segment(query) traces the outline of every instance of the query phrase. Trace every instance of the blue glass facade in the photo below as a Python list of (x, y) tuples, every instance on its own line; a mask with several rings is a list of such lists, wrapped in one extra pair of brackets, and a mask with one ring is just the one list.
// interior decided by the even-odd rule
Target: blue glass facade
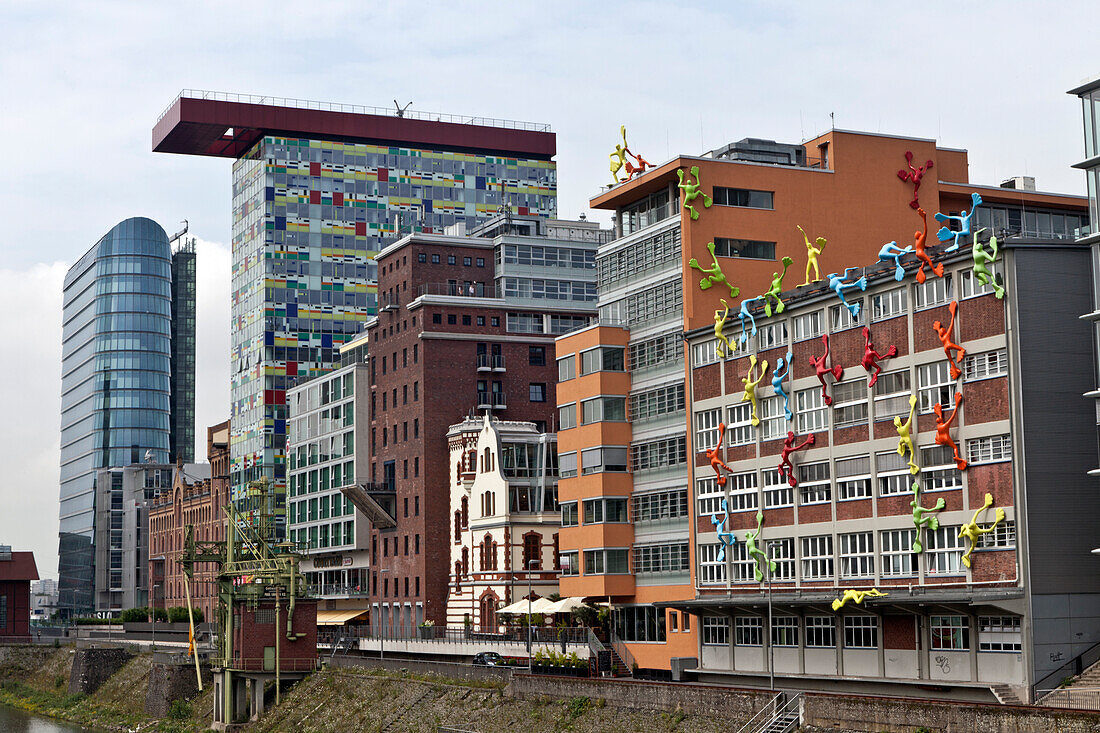
[(149, 453), (156, 463), (169, 463), (171, 399), (172, 255), (166, 234), (158, 224), (147, 218), (131, 218), (117, 224), (70, 269), (64, 281), (59, 564), (59, 602), (63, 610), (79, 613), (92, 609), (95, 547), (95, 482), (97, 469), (143, 462)]

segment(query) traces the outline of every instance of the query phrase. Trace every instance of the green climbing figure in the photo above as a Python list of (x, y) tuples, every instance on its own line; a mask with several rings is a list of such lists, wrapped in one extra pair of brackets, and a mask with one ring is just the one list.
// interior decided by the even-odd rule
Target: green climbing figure
[(921, 541), (921, 529), (926, 526), (933, 531), (937, 530), (939, 526), (938, 518), (931, 513), (940, 511), (944, 508), (945, 502), (944, 498), (939, 498), (935, 506), (931, 508), (924, 508), (920, 506), (920, 483), (918, 479), (913, 481), (912, 488), (914, 497), (911, 503), (913, 519), (916, 530), (912, 546), (912, 552), (919, 555), (923, 550), (923, 545)]
[(690, 216), (692, 220), (697, 220), (699, 216), (698, 212), (690, 203), (701, 195), (703, 198), (703, 204), (705, 208), (710, 208), (712, 204), (712, 199), (700, 190), (701, 186), (699, 182), (699, 166), (691, 166), (690, 173), (696, 183), (687, 183), (684, 179), (685, 177), (683, 169), (678, 169), (677, 172), (679, 181), (678, 186), (684, 193), (684, 202), (683, 207), (690, 211)]
[(760, 561), (767, 562), (770, 573), (774, 573), (776, 569), (777, 565), (774, 561), (768, 558), (764, 551), (758, 548), (757, 544), (762, 528), (764, 516), (761, 510), (756, 513), (757, 527), (756, 531), (746, 531), (745, 538), (745, 543), (748, 555), (756, 561), (754, 565), (754, 572), (757, 582), (761, 582), (765, 579), (760, 567)]
[(784, 256), (781, 261), (783, 266), (782, 273), (773, 272), (773, 276), (770, 287), (763, 295), (765, 306), (765, 312), (768, 317), (772, 316), (772, 306), (769, 297), (776, 301), (775, 313), (780, 314), (784, 311), (785, 305), (781, 299), (780, 294), (782, 290), (782, 282), (786, 274), (788, 267), (793, 263), (793, 259), (788, 256)]
[(701, 290), (706, 290), (718, 283), (725, 283), (729, 289), (731, 298), (739, 297), (740, 289), (729, 283), (723, 272), (715, 254), (715, 243), (712, 241), (706, 245), (713, 261), (713, 266), (704, 269), (694, 257), (689, 260), (689, 267), (699, 270), (705, 275), (701, 280), (699, 286)]
[(1000, 252), (996, 236), (991, 236), (990, 243), (992, 253), (987, 252), (984, 246), (979, 240), (977, 235), (984, 231), (984, 227), (974, 234), (972, 250), (973, 266), (973, 277), (982, 284), (992, 286), (996, 299), (1003, 299), (1005, 294), (1005, 288), (997, 283), (994, 275), (990, 270), (988, 266), (995, 262)]

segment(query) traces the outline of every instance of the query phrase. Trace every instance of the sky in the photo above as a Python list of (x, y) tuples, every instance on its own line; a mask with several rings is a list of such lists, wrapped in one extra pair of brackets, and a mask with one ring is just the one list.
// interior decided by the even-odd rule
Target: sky
[(42, 577), (56, 577), (60, 402), (61, 285), (67, 268), (119, 220), (148, 215), (172, 234), (185, 218), (198, 241), (197, 457), (205, 457), (205, 428), (228, 416), (230, 164), (228, 160), (151, 153), (151, 129), (157, 118), (184, 87), (386, 107), (398, 100), (415, 110), (549, 123), (556, 133), (560, 217), (607, 216), (587, 210), (587, 200), (609, 181), (608, 155), (625, 123), (631, 147), (656, 164), (679, 154), (697, 154), (748, 136), (796, 143), (835, 127), (935, 139), (943, 146), (968, 149), (971, 181), (994, 185), (1015, 174), (1035, 176), (1039, 190), (1084, 194), (1084, 174), (1069, 167), (1083, 156), (1079, 102), (1064, 91), (1100, 73), (1094, 45), (1071, 30), (1096, 27), (1100, 8), (1094, 1), (1035, 4), (1009, 1), (964, 3), (678, 2), (385, 2), (146, 2), (46, 3), (0, 0), (0, 139), (5, 140), (6, 175), (0, 177), (0, 406), (0, 543), (34, 551)]

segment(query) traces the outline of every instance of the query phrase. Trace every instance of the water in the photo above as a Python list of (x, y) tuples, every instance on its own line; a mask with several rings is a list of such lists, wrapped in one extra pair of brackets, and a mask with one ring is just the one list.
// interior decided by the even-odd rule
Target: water
[(0, 704), (0, 730), (4, 733), (85, 733), (94, 729), (85, 728), (72, 724), (30, 714), (18, 709)]

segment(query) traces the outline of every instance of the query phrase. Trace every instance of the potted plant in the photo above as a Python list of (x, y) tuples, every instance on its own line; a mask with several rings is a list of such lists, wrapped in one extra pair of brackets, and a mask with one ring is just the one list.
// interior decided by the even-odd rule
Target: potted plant
[(434, 638), (434, 621), (430, 620), (425, 620), (419, 624), (420, 639), (429, 640)]

